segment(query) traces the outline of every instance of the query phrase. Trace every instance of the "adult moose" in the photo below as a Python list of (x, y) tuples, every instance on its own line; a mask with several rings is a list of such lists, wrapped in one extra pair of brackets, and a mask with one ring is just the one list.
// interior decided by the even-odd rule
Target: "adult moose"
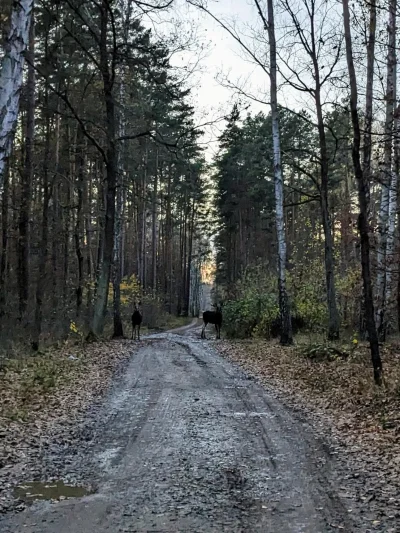
[(216, 339), (220, 339), (220, 334), (222, 323), (222, 304), (218, 305), (212, 305), (215, 307), (215, 311), (205, 311), (203, 314), (203, 326), (201, 336), (204, 340), (206, 338), (205, 333), (206, 326), (210, 323), (215, 325), (217, 335)]
[(135, 302), (134, 307), (134, 311), (131, 318), (132, 324), (132, 340), (135, 338), (136, 341), (136, 330), (137, 332), (137, 337), (139, 341), (140, 339), (140, 328), (142, 321), (141, 302), (139, 301), (140, 302)]

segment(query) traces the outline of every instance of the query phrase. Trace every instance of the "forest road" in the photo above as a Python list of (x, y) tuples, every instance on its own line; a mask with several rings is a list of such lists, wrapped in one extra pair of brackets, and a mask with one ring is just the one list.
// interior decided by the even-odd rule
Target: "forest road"
[(85, 497), (53, 503), (36, 501), (28, 510), (8, 518), (1, 526), (2, 533), (204, 532), (220, 532), (323, 533), (341, 530), (347, 532), (354, 531), (346, 504), (339, 496), (339, 483), (333, 460), (322, 443), (315, 438), (309, 426), (297, 418), (268, 392), (240, 370), (215, 353), (210, 342), (200, 340), (200, 328), (193, 325), (178, 332), (153, 335), (142, 341), (140, 348), (132, 357), (126, 371), (117, 380), (96, 416), (96, 438), (88, 449), (86, 462), (97, 487), (96, 493)]

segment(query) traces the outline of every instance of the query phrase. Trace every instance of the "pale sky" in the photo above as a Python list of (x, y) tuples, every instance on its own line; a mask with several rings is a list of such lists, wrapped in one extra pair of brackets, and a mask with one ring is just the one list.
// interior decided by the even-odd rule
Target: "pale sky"
[[(177, 20), (182, 24), (181, 32), (186, 31), (191, 25), (196, 31), (196, 41), (204, 43), (205, 49), (194, 74), (191, 78), (192, 92), (192, 103), (197, 110), (196, 120), (201, 124), (208, 122), (216, 121), (214, 125), (207, 125), (203, 142), (207, 144), (207, 159), (211, 159), (218, 147), (216, 139), (223, 129), (226, 122), (220, 119), (229, 112), (237, 97), (234, 90), (222, 86), (217, 78), (229, 77), (231, 82), (251, 87), (255, 94), (262, 99), (268, 97), (267, 89), (269, 82), (267, 75), (258, 67), (246, 60), (244, 52), (230, 35), (206, 14), (189, 5), (183, 0), (177, 0), (174, 10), (174, 19), (170, 23), (161, 25), (164, 29), (163, 33), (168, 34)], [(208, 4), (210, 10), (219, 18), (231, 24), (235, 24), (243, 30), (248, 26), (256, 27), (258, 23), (258, 17), (254, 9), (254, 2), (247, 0), (223, 0), (215, 1), (211, 0)], [(172, 64), (178, 66), (197, 63), (198, 53), (193, 52), (177, 53), (172, 59)], [(267, 105), (251, 102), (251, 110), (256, 112), (262, 110), (267, 113), (270, 109)], [(269, 53), (266, 47), (265, 54)]]
[[(207, 56), (203, 61), (204, 69), (200, 77), (200, 87), (192, 93), (198, 104), (200, 113), (205, 113), (210, 119), (223, 117), (232, 107), (233, 103), (238, 97), (237, 91), (223, 86), (221, 82), (224, 78), (228, 78), (231, 83), (252, 88), (258, 94), (258, 89), (261, 85), (261, 99), (267, 98), (268, 93), (266, 91), (269, 81), (266, 75), (260, 68), (249, 62), (239, 44), (222, 28), (205, 13), (200, 13), (194, 7), (186, 11), (192, 16), (199, 30), (210, 42), (209, 50)], [(209, 2), (209, 8), (218, 18), (243, 29), (247, 25), (255, 27), (258, 23), (258, 18), (254, 8), (254, 3), (246, 0), (220, 0), (216, 2)], [(215, 138), (220, 134), (226, 123), (225, 121), (219, 121), (216, 125), (207, 127), (205, 142), (210, 143), (207, 149), (207, 155), (210, 159), (219, 146)], [(261, 110), (268, 112), (270, 107), (254, 102), (247, 101), (251, 106), (251, 110), (255, 112)]]

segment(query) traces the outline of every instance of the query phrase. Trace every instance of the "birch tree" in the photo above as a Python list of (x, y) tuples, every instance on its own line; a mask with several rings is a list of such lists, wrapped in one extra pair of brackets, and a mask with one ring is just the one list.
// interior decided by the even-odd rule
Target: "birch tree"
[(258, 0), (254, 0), (260, 17), (268, 30), (270, 63), (269, 67), (271, 111), (272, 125), (274, 172), (275, 194), (276, 222), (276, 226), (278, 246), (278, 280), (279, 302), (282, 332), (281, 333), (281, 344), (292, 344), (292, 332), (290, 311), (286, 287), (286, 241), (283, 204), (283, 179), (281, 163), (281, 154), (279, 124), (279, 117), (277, 95), (277, 59), (274, 16), (273, 0), (267, 0), (267, 7), (268, 19), (266, 20), (260, 6)]
[[(398, 179), (400, 171), (400, 104), (398, 104), (395, 111), (394, 120), (394, 172)], [(397, 293), (396, 303), (397, 311), (397, 331), (400, 331), (400, 276), (398, 273), (397, 278), (397, 285), (396, 289)], [(397, 219), (397, 238), (400, 239), (400, 217), (398, 214)], [(397, 195), (397, 207), (398, 207), (400, 198), (398, 193)]]
[(387, 27), (388, 37), (387, 71), (386, 94), (385, 98), (386, 106), (384, 137), (384, 160), (381, 175), (381, 194), (378, 225), (379, 238), (377, 256), (377, 277), (376, 298), (377, 302), (376, 315), (376, 322), (380, 340), (385, 340), (386, 334), (386, 315), (387, 306), (390, 302), (395, 246), (395, 221), (397, 205), (397, 185), (398, 177), (393, 165), (393, 145), (395, 121), (394, 115), (396, 100), (397, 70), (396, 47), (396, 18), (397, 0), (390, 0), (388, 12), (388, 23)]
[(34, 0), (14, 0), (11, 14), (10, 29), (5, 45), (5, 54), (2, 62), (0, 76), (0, 186), (1, 188), (7, 160), (11, 152), (13, 140), (18, 118), (20, 97), (20, 93), (23, 81), (23, 72), (25, 60), (25, 53), (29, 44), (29, 36), (34, 4)]

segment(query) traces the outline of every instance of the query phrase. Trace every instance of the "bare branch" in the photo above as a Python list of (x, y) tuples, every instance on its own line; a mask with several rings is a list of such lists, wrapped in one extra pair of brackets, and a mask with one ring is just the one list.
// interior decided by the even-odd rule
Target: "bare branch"
[(188, 0), (188, 3), (201, 10), (208, 14), (214, 21), (218, 23), (239, 45), (247, 52), (257, 65), (259, 65), (266, 74), (269, 75), (269, 71), (266, 66), (240, 37), (234, 30), (234, 29), (214, 15), (210, 10), (203, 5), (198, 3), (194, 0)]

